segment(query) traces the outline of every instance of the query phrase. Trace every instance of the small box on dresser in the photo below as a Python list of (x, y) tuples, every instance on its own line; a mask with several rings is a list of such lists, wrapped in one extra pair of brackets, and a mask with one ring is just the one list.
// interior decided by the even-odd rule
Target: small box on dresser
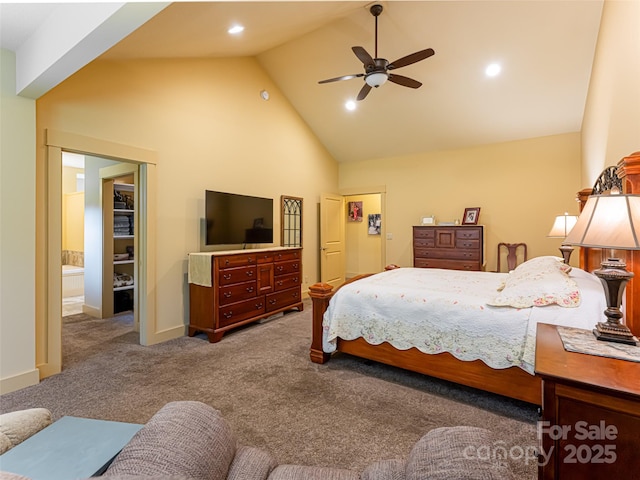
[(211, 252), (211, 287), (193, 283), (189, 283), (190, 313), (188, 333), (191, 337), (198, 332), (206, 333), (210, 342), (219, 342), (226, 331), (270, 316), (283, 311), (296, 308), (302, 312), (303, 306), (301, 295), (302, 257), (300, 248), (278, 248), (274, 249), (257, 249), (253, 252), (245, 250), (235, 251)]
[(413, 243), (414, 267), (425, 268), (438, 268), (460, 270), (480, 271), (483, 267), (484, 259), (483, 251), (484, 233), (483, 226), (413, 226)]

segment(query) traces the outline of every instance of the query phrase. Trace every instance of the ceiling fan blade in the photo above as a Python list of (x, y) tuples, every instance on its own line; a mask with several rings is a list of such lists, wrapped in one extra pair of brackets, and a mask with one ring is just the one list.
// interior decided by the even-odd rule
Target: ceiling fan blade
[(364, 99), (368, 94), (370, 91), (372, 87), (365, 83), (359, 93), (357, 97), (357, 100), (360, 101)]
[(422, 84), (422, 83), (413, 79), (403, 76), (395, 74), (388, 74), (388, 80), (392, 82), (406, 87), (414, 88), (419, 88)]
[(347, 80), (355, 78), (364, 76), (366, 74), (360, 73), (358, 74), (354, 74), (342, 76), (324, 80), (317, 82), (320, 84), (328, 83), (338, 81)]
[(425, 59), (435, 54), (435, 51), (431, 48), (423, 50), (414, 53), (401, 58), (395, 61), (390, 63), (387, 67), (389, 70), (406, 66), (417, 62)]
[(362, 47), (360, 46), (355, 46), (351, 49), (364, 65), (365, 67), (370, 66), (374, 66), (374, 61), (370, 54)]

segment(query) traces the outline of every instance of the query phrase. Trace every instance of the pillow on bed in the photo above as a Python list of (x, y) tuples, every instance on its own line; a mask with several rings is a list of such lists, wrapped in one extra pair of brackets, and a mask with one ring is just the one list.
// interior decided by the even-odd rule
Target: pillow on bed
[(580, 293), (576, 282), (567, 273), (572, 269), (556, 257), (537, 257), (522, 264), (509, 273), (497, 296), (487, 304), (495, 306), (508, 306), (518, 308), (524, 308), (554, 304), (564, 307), (576, 307), (580, 305)]
[(504, 288), (507, 283), (535, 278), (559, 271), (567, 274), (571, 271), (572, 267), (564, 263), (562, 258), (553, 256), (543, 256), (533, 258), (517, 266), (514, 270), (510, 271), (506, 280), (502, 282), (498, 289), (499, 292)]

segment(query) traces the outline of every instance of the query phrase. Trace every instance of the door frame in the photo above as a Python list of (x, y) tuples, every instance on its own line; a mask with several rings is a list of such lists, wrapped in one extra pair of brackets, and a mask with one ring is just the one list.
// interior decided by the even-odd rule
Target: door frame
[(140, 270), (139, 301), (140, 343), (145, 346), (156, 342), (156, 285), (155, 274), (156, 242), (156, 178), (157, 152), (58, 130), (47, 129), (45, 142), (44, 183), (45, 193), (37, 198), (37, 206), (42, 213), (36, 224), (36, 238), (42, 239), (40, 254), (36, 253), (36, 278), (44, 281), (36, 280), (36, 363), (41, 379), (62, 372), (62, 281), (60, 273), (62, 266), (61, 252), (62, 248), (62, 151), (101, 157), (122, 162), (140, 164), (140, 218), (139, 259)]
[[(380, 194), (382, 224), (381, 227), (381, 264), (383, 269), (387, 266), (386, 259), (386, 244), (387, 240), (386, 235), (388, 222), (386, 216), (386, 185), (378, 185), (380, 186), (360, 187), (352, 187), (338, 190), (340, 194), (344, 197), (362, 195)], [(349, 254), (345, 251), (345, 256)]]

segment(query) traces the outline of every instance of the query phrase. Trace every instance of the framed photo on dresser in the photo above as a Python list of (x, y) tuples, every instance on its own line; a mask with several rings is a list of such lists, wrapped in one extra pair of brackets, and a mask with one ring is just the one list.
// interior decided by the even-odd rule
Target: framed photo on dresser
[(477, 225), (480, 211), (480, 207), (475, 207), (473, 208), (465, 208), (463, 218), (462, 225)]

